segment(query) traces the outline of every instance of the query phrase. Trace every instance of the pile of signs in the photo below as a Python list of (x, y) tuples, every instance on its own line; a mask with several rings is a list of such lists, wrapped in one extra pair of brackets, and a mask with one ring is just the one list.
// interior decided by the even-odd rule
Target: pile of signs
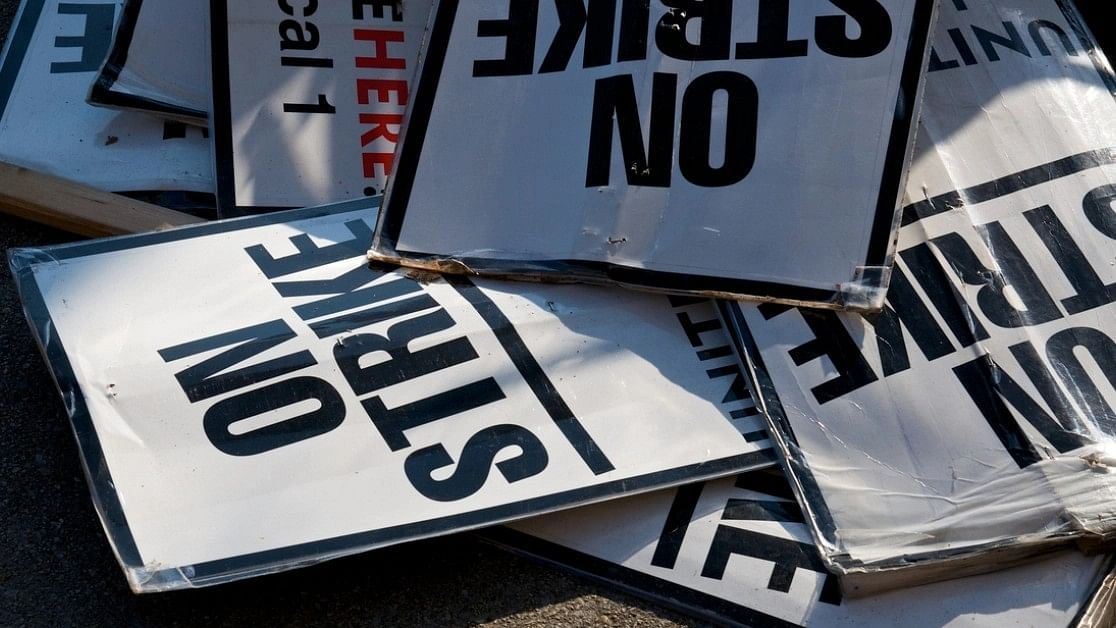
[[(72, 419), (99, 514), (132, 588), (140, 593), (218, 584), (430, 536), (475, 529), (492, 542), (719, 622), (753, 625), (1105, 625), (1110, 611), (1116, 502), (1116, 76), (1069, 0), (669, 1), (526, 0), (184, 1), (24, 0), (0, 66), (0, 159), (19, 165), (5, 177), (55, 175), (92, 189), (107, 234), (196, 221), (192, 226), (11, 253), (10, 260), (28, 316)], [(68, 216), (67, 196), (37, 204)]]

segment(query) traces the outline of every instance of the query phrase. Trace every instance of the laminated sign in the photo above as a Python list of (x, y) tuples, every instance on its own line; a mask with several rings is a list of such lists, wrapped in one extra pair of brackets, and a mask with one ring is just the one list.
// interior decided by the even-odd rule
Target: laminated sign
[[(212, 206), (213, 180), (210, 144), (206, 131), (136, 113), (93, 107), (85, 102), (86, 95), (110, 49), (114, 22), (121, 6), (119, 2), (24, 0), (10, 33), (0, 68), (0, 159), (110, 191), (121, 192), (190, 192), (204, 195), (188, 202)], [(50, 121), (50, 133), (44, 133), (43, 120)], [(159, 202), (174, 203), (170, 197)]]
[(766, 305), (730, 307), (768, 415), (828, 567), (845, 576), (851, 593), (993, 569), (1066, 541), (1109, 543), (1116, 525), (1116, 196), (1116, 81), (1071, 4), (1057, 0), (968, 0), (944, 5), (930, 68), (922, 122), (886, 308), (876, 315), (858, 315)]
[(851, 308), (879, 308), (892, 260), (897, 213), (911, 143), (936, 0), (768, 0), (756, 1), (440, 0), (432, 17), (397, 165), (372, 250), (372, 257), (433, 270), (621, 284), (651, 289)]
[(1113, 563), (1109, 557), (1088, 557), (1073, 551), (1060, 552), (1048, 559), (992, 575), (923, 586), (863, 599), (842, 599), (834, 576), (823, 567), (786, 480), (775, 472), (755, 472), (632, 497), (524, 520), (503, 528), (487, 529), (480, 534), (500, 545), (721, 624), (770, 627), (799, 626), (839, 627), (954, 626), (999, 628), (1003, 626), (1073, 626)]
[(213, 113), (220, 208), (225, 216), (328, 203), (381, 194), (395, 167), (395, 151), (406, 108), (411, 99), (411, 82), (432, 0), (355, 0), (348, 2), (249, 0), (211, 0)]
[(711, 302), (625, 294), (580, 286), (525, 286), (370, 269), (364, 255), (376, 215), (375, 204), (363, 199), (339, 206), (301, 210), (137, 236), (16, 252), (11, 260), (26, 310), (71, 415), (100, 515), (133, 588), (140, 591), (199, 586), (287, 568), (390, 544), (484, 525), (639, 491), (771, 465), (775, 461), (738, 363)]
[(209, 37), (208, 0), (124, 0), (123, 10), (110, 53), (89, 93), (89, 103), (137, 110), (203, 127), (207, 126), (210, 81), (206, 55)]

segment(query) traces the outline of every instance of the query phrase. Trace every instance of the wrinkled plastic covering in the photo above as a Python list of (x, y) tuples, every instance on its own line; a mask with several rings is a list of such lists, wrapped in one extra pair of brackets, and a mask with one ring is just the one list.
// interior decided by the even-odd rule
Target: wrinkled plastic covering
[[(182, 123), (160, 120), (144, 115), (92, 107), (85, 102), (85, 96), (110, 48), (114, 19), (120, 8), (120, 2), (24, 0), (8, 37), (0, 70), (0, 159), (111, 191), (178, 191), (213, 194), (214, 188), (209, 141), (200, 129), (187, 129)], [(49, 121), (50, 133), (44, 132), (44, 121)]]
[(232, 216), (283, 208), (310, 206), (381, 194), (394, 167), (395, 150), (405, 111), (412, 98), (410, 85), (417, 63), (420, 45), (433, 0), (301, 3), (291, 6), (271, 0), (212, 0), (212, 127), (215, 138), (219, 204), (223, 215)]
[(598, 3), (586, 14), (562, 4), (440, 0), (424, 44), (417, 88), (370, 258), (430, 270), (542, 281), (578, 281), (729, 298), (746, 298), (858, 310), (880, 308), (891, 267), (902, 187), (911, 149), (936, 0), (883, 0), (866, 4), (801, 2), (781, 3)]
[(300, 210), (150, 234), (14, 252), (11, 262), (27, 315), (49, 363), (76, 431), (99, 513), (134, 590), (152, 591), (204, 585), (295, 567), (384, 545), (500, 522), (586, 502), (775, 464), (774, 455), (713, 304), (575, 286), (528, 286), (371, 270), (363, 255), (376, 216), (375, 203), (363, 200), (332, 207)]
[(1116, 164), (1116, 82), (1070, 4), (1053, 0), (969, 0), (943, 5), (926, 91), (922, 122), (887, 305), (879, 315), (859, 316), (767, 306), (732, 306), (756, 384), (827, 564), (854, 593), (995, 569), (1060, 543), (1109, 544), (1116, 522), (1116, 391), (1116, 258)]
[[(774, 472), (753, 473), (631, 497), (521, 521), (504, 528), (482, 531), (483, 536), (512, 550), (538, 558), (719, 623), (752, 626), (888, 627), (1001, 626), (1069, 626), (1084, 609), (1111, 565), (1111, 559), (1064, 551), (1035, 563), (994, 574), (917, 587), (864, 599), (842, 599), (834, 577), (824, 569), (786, 479)], [(1089, 605), (1090, 611), (1104, 605), (1098, 598)]]
[(91, 104), (136, 110), (199, 126), (206, 127), (210, 102), (207, 54), (209, 31), (207, 0), (125, 0), (110, 52), (89, 92), (88, 100)]

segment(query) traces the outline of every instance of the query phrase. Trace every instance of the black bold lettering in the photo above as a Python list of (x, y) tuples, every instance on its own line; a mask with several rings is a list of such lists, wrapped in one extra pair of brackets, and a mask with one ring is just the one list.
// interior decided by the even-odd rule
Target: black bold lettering
[(479, 20), (477, 26), (477, 37), (499, 37), (505, 39), (505, 55), (503, 59), (483, 60), (475, 60), (473, 66), (473, 77), (528, 75), (533, 73), (539, 0), (509, 0), (508, 18), (501, 20)]
[(665, 522), (652, 557), (651, 565), (672, 570), (675, 565), (689, 525), (692, 520), (705, 483), (696, 483), (681, 486), (677, 489)]
[[(803, 320), (814, 334), (814, 338), (789, 350), (788, 354), (794, 363), (799, 366), (824, 356), (829, 358), (839, 375), (814, 387), (810, 390), (818, 403), (822, 405), (878, 380), (867, 361), (836, 313), (831, 311), (819, 310), (797, 309)], [(768, 319), (767, 312), (761, 307), (761, 312)]]
[[(306, 17), (310, 17), (316, 12), (318, 5), (318, 0), (307, 0), (304, 7), (302, 7), (301, 16)], [(286, 15), (295, 16), (295, 7), (287, 0), (278, 0), (278, 6)]]
[(647, 39), (650, 16), (650, 0), (622, 0), (622, 11), (618, 45), (617, 62), (647, 59)]
[(899, 253), (916, 279), (961, 346), (966, 348), (979, 340), (989, 339), (988, 333), (974, 314), (963, 296), (951, 281), (929, 245), (922, 243)]
[(677, 75), (665, 73), (655, 73), (653, 78), (649, 137), (645, 151), (633, 77), (624, 75), (596, 80), (587, 162), (586, 187), (608, 186), (610, 181), (614, 121), (620, 138), (621, 151), (628, 184), (653, 187), (669, 187), (672, 177)]
[(1013, 23), (1004, 20), (1002, 24), (1005, 30), (1005, 35), (1000, 35), (976, 26), (972, 27), (973, 33), (987, 56), (992, 61), (999, 61), (1000, 57), (996, 45), (1028, 57), (1032, 57), (1023, 39)]
[[(1059, 422), (1044, 410), (1001, 368), (993, 362), (990, 356), (984, 355), (954, 368), (953, 372), (1005, 449), (1021, 469), (1040, 461), (1040, 455), (1008, 407), (1009, 403), (1059, 451), (1063, 453), (1077, 448), (1085, 444), (1080, 435), (1065, 430)], [(1030, 361), (1023, 366), (1031, 379), (1049, 379), (1049, 373), (1036, 362)], [(1027, 359), (1028, 352), (1037, 359), (1034, 349), (1018, 346), (1011, 349), (1017, 360), (1021, 358)], [(1051, 381), (1044, 387), (1050, 391)]]
[[(662, 0), (662, 4), (670, 10), (662, 16), (655, 29), (656, 44), (663, 54), (682, 60), (721, 60), (730, 58), (732, 19), (732, 0)], [(693, 19), (699, 20), (698, 43), (692, 43), (687, 38), (687, 25)]]
[(808, 40), (789, 40), (789, 10), (790, 0), (759, 0), (757, 32), (756, 42), (737, 42), (735, 49), (736, 59), (762, 59), (796, 57), (806, 56), (808, 52)]
[(539, 73), (547, 73), (563, 71), (567, 68), (575, 48), (583, 33), (586, 34), (583, 55), (583, 65), (587, 68), (608, 65), (611, 59), (616, 13), (616, 2), (612, 0), (588, 0), (588, 8), (583, 4), (583, 0), (555, 0), (560, 22), (552, 43), (540, 66)]
[(1116, 239), (1116, 210), (1114, 210), (1114, 202), (1116, 202), (1116, 185), (1108, 184), (1091, 190), (1085, 197), (1083, 201), (1083, 210), (1090, 223), (1100, 232), (1111, 239)]
[(902, 329), (906, 327), (925, 357), (931, 361), (954, 352), (954, 347), (929, 310), (919, 297), (906, 275), (899, 267), (895, 265), (887, 295), (887, 303), (879, 314), (865, 315), (864, 319), (874, 327), (884, 378), (911, 368)]
[[(750, 173), (755, 161), (758, 130), (758, 115), (759, 99), (757, 87), (747, 76), (733, 72), (721, 71), (706, 74), (695, 78), (685, 92), (682, 105), (679, 147), (679, 168), (683, 176), (693, 184), (705, 187), (721, 187), (738, 183)], [(726, 124), (723, 163), (717, 167), (711, 165), (712, 124), (714, 94), (724, 91), (727, 100), (723, 116)]]
[[(997, 221), (978, 227), (990, 250), (995, 252), (995, 260), (1002, 270), (994, 271), (984, 266), (966, 240), (958, 233), (951, 233), (932, 239), (933, 244), (941, 251), (960, 280), (966, 284), (980, 287), (977, 294), (977, 304), (986, 317), (995, 325), (1006, 328), (1013, 328), (1043, 324), (1061, 318), (1061, 313), (1022, 253)], [(1025, 308), (1020, 310), (1010, 303), (1005, 290), (1010, 286)]]
[(315, 25), (308, 22), (303, 24), (295, 20), (288, 20), (280, 21), (278, 28), (280, 39), (280, 50), (296, 50), (309, 51), (314, 50), (320, 45), (320, 33)]
[(296, 337), (295, 333), (284, 320), (274, 320), (260, 324), (158, 350), (160, 357), (168, 363), (224, 347), (232, 347), (225, 351), (186, 368), (174, 375), (188, 398), (193, 403), (228, 392), (312, 366), (317, 363), (309, 351), (303, 350), (230, 371), (232, 367)]
[[(478, 355), (469, 340), (463, 336), (417, 351), (411, 351), (407, 346), (413, 341), (453, 327), (455, 322), (443, 308), (430, 313), (392, 325), (385, 335), (361, 334), (345, 338), (334, 347), (334, 355), (340, 369), (356, 394), (363, 395), (396, 384), (476, 359)], [(387, 360), (363, 368), (358, 364), (362, 358), (377, 352), (384, 352), (389, 356)]]
[(1038, 19), (1031, 21), (1028, 26), (1028, 30), (1032, 40), (1042, 56), (1050, 56), (1051, 52), (1050, 48), (1047, 44), (1042, 35), (1043, 31), (1052, 32), (1060, 43), (1064, 52), (1071, 56), (1077, 56), (1077, 50), (1068, 34), (1057, 24), (1047, 20)]
[(702, 577), (723, 580), (729, 558), (733, 555), (748, 556), (772, 563), (773, 569), (767, 585), (768, 589), (785, 593), (789, 592), (795, 572), (800, 569), (814, 572), (826, 576), (819, 602), (836, 605), (840, 605), (840, 594), (837, 578), (827, 571), (813, 545), (733, 527), (721, 525), (716, 529), (710, 550), (702, 569)]
[(495, 467), (509, 484), (534, 476), (544, 471), (549, 462), (546, 450), (541, 441), (525, 427), (504, 424), (485, 428), (470, 438), (464, 446), (460, 460), (453, 474), (444, 480), (436, 480), (430, 475), (436, 470), (455, 463), (444, 446), (439, 444), (419, 449), (409, 455), (405, 462), (405, 472), (414, 487), (427, 498), (442, 502), (456, 501), (472, 495), (481, 489), (487, 480), (495, 457), (508, 447), (516, 446), (522, 451), (514, 457), (495, 463)]
[(283, 103), (283, 111), (287, 113), (329, 114), (336, 114), (336, 109), (328, 100), (324, 94), (319, 94), (318, 99), (316, 103)]
[(114, 4), (72, 3), (60, 3), (57, 9), (58, 15), (83, 15), (85, 19), (83, 34), (79, 36), (56, 36), (54, 42), (55, 48), (79, 48), (81, 52), (79, 61), (52, 62), (49, 70), (51, 74), (90, 72), (99, 70), (108, 53), (112, 42), (115, 8)]
[[(1107, 436), (1116, 436), (1116, 413), (1085, 367), (1075, 350), (1082, 349), (1095, 361), (1112, 386), (1116, 386), (1116, 342), (1099, 330), (1086, 327), (1075, 327), (1058, 332), (1051, 337), (1046, 346), (1048, 359), (1083, 414), (1082, 418), (1091, 422)], [(1084, 434), (1089, 432), (1083, 424), (1077, 429)]]
[(355, 257), (363, 259), (372, 238), (372, 230), (364, 220), (352, 220), (345, 223), (345, 227), (355, 237), (318, 248), (309, 235), (300, 233), (288, 239), (296, 247), (297, 253), (279, 258), (272, 256), (263, 245), (254, 245), (244, 250), (268, 280)]
[(1063, 306), (1069, 314), (1076, 314), (1109, 304), (1116, 300), (1116, 283), (1105, 285), (1086, 257), (1084, 253), (1074, 240), (1063, 223), (1049, 206), (1043, 206), (1023, 213), (1031, 226), (1053, 257), (1076, 292), (1075, 296), (1060, 300)]
[[(345, 420), (345, 405), (341, 397), (329, 383), (318, 378), (304, 376), (276, 382), (221, 400), (206, 411), (203, 420), (204, 430), (211, 443), (219, 450), (232, 456), (247, 456), (259, 454), (324, 434), (338, 427)], [(272, 412), (278, 412), (303, 401), (315, 401), (321, 404), (319, 408), (239, 434), (231, 433), (230, 428), (238, 422)]]
[[(820, 16), (815, 19), (815, 41), (820, 49), (834, 56), (850, 58), (864, 58), (873, 56), (886, 50), (892, 39), (892, 22), (886, 9), (876, 0), (829, 0), (829, 2), (843, 11), (848, 15), (828, 16)], [(859, 25), (860, 34), (856, 39), (850, 39), (847, 33), (849, 17)]]
[(392, 451), (396, 451), (409, 447), (410, 443), (404, 434), (406, 430), (493, 403), (501, 400), (506, 397), (494, 378), (488, 378), (433, 395), (426, 398), (389, 410), (380, 397), (372, 397), (361, 402), (370, 418)]

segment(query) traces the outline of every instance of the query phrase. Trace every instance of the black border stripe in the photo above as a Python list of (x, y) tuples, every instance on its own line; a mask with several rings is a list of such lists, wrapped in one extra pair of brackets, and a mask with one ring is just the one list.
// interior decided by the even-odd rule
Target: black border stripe
[(24, 0), (17, 16), (15, 25), (9, 32), (8, 38), (4, 53), (3, 64), (0, 68), (0, 119), (5, 115), (16, 80), (22, 70), (24, 61), (44, 7), (46, 0)]
[[(718, 303), (734, 343), (747, 364), (750, 382), (758, 393), (755, 401), (762, 407), (770, 425), (772, 437), (780, 452), (781, 464), (794, 489), (799, 504), (815, 523), (809, 526), (818, 546), (836, 547), (837, 527), (819, 484), (801, 450), (755, 341), (749, 331), (739, 304)], [(1011, 174), (959, 191), (949, 192), (904, 208), (903, 226), (955, 209), (988, 201), (1091, 169), (1116, 164), (1116, 148), (1103, 148), (1084, 152)], [(872, 566), (879, 569), (902, 568), (925, 562), (951, 559), (1001, 547), (1003, 543), (992, 542), (955, 549), (904, 555), (898, 558), (873, 562)], [(1116, 86), (1116, 76), (1088, 32), (1083, 27), (1073, 26), (1088, 50), (1094, 51), (1094, 67), (1105, 86)], [(1080, 23), (1075, 10), (1063, 0), (1054, 0), (1072, 26)], [(832, 569), (834, 561), (841, 567), (861, 566), (861, 562), (852, 560), (845, 556), (832, 557), (822, 555)], [(1109, 91), (1116, 100), (1116, 89)]]
[(690, 615), (724, 625), (764, 628), (792, 628), (800, 625), (759, 611), (629, 568), (517, 530), (502, 527), (483, 530), (476, 535), (480, 539), (513, 553), (621, 590)]
[(470, 303), (493, 332), (519, 372), (547, 413), (571, 445), (594, 474), (598, 476), (616, 469), (574, 414), (528, 348), (510, 321), (494, 302), (465, 276), (448, 276), (444, 278)]
[[(293, 568), (406, 541), (491, 525), (542, 513), (646, 491), (729, 475), (745, 470), (773, 465), (777, 458), (772, 448), (612, 481), (456, 515), (362, 532), (196, 564), (143, 573), (162, 588), (212, 585), (233, 579)], [(40, 249), (13, 249), (8, 258), (30, 325), (47, 361), (69, 411), (99, 515), (125, 570), (144, 570), (117, 494), (89, 411), (69, 361), (63, 340), (57, 333), (31, 267), (41, 261), (47, 261)], [(325, 206), (195, 225), (166, 231), (116, 237), (46, 248), (51, 263), (97, 254), (118, 251), (268, 225), (304, 220), (376, 206), (380, 200), (374, 197)]]
[(984, 183), (959, 191), (948, 192), (907, 206), (904, 210), (902, 223), (904, 227), (919, 221), (953, 210), (985, 202), (1049, 182), (1087, 170), (1116, 163), (1116, 146), (1088, 151), (1030, 168)]
[[(783, 300), (813, 302), (819, 304), (842, 304), (847, 295), (838, 289), (822, 289), (778, 282), (720, 278), (712, 276), (652, 271), (619, 264), (568, 259), (527, 262), (507, 259), (462, 257), (457, 259), (471, 271), (492, 276), (557, 275), (587, 283), (621, 284), (672, 292), (719, 292), (770, 297)], [(416, 88), (399, 149), (397, 167), (386, 194), (387, 199), (376, 229), (372, 249), (392, 258), (434, 261), (446, 259), (446, 255), (422, 251), (398, 252), (397, 246), (409, 204), (459, 4), (458, 0), (441, 0), (438, 4)], [(915, 124), (924, 67), (929, 55), (929, 36), (936, 9), (936, 0), (914, 0), (916, 5), (912, 20), (912, 29), (900, 85), (883, 175), (894, 179), (881, 187), (863, 266), (884, 266), (889, 261), (893, 227), (897, 220), (907, 162), (913, 152)], [(861, 281), (884, 282), (883, 273), (866, 273)]]
[(229, 71), (229, 48), (228, 5), (227, 0), (210, 0), (211, 87), (211, 99), (210, 132), (214, 148), (214, 167), (218, 212), (223, 217), (234, 217), (276, 210), (281, 208), (256, 208), (240, 206), (237, 202), (231, 115), (231, 91)]
[(158, 114), (189, 122), (198, 126), (205, 126), (208, 118), (207, 112), (172, 104), (167, 102), (124, 92), (112, 90), (126, 64), (143, 0), (124, 0), (122, 12), (109, 56), (104, 63), (99, 74), (91, 87), (87, 100), (90, 104), (129, 109)]

